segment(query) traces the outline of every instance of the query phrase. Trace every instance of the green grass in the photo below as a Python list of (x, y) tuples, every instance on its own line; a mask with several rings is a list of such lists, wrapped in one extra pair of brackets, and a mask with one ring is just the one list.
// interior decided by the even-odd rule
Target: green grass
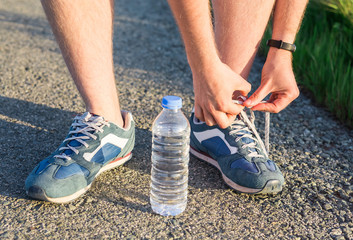
[(322, 6), (325, 6), (327, 11), (330, 11), (339, 15), (344, 18), (341, 19), (345, 21), (350, 25), (353, 26), (353, 1), (351, 0), (316, 0), (317, 3)]
[[(323, 104), (331, 111), (342, 121), (353, 128), (353, 0), (318, 0), (309, 4), (300, 32), (298, 33), (296, 41), (297, 49), (293, 56), (293, 66), (296, 77), (299, 84), (312, 93), (315, 99), (319, 104)], [(262, 45), (266, 52), (265, 40), (270, 38), (271, 34), (271, 29), (267, 28)], [(344, 7), (350, 7), (348, 10)]]

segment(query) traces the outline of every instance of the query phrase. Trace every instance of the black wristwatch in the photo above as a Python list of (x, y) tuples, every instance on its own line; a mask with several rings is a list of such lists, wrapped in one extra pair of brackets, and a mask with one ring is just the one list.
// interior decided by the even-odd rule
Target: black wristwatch
[(275, 47), (279, 49), (282, 49), (287, 50), (293, 52), (295, 52), (296, 48), (295, 44), (291, 44), (291, 43), (284, 42), (281, 40), (279, 40), (269, 39), (266, 44), (266, 45), (271, 47)]

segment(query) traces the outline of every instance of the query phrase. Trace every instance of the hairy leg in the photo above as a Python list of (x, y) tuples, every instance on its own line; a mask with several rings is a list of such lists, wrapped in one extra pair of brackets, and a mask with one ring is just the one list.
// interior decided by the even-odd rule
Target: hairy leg
[(231, 1), (213, 0), (213, 6), (215, 22), (215, 37), (217, 46), (221, 60), (231, 68), (235, 72), (239, 74), (246, 80), (248, 76), (263, 34), (269, 19), (275, 0), (265, 0), (255, 1), (251, 0)]
[(112, 44), (114, 5), (114, 0), (104, 1), (82, 0), (42, 0), (42, 4), (57, 41), (59, 45), (68, 68), (77, 87), (85, 103), (87, 111), (100, 115), (120, 126), (124, 125), (121, 114), (113, 69)]

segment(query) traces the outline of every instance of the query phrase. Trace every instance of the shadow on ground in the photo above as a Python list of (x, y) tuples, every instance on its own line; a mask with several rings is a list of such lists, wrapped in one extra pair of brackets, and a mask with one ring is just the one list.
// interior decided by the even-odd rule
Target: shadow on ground
[[(0, 137), (1, 147), (0, 158), (4, 160), (0, 162), (0, 194), (6, 196), (13, 197), (19, 199), (27, 199), (24, 190), (24, 183), (27, 176), (37, 163), (49, 155), (59, 145), (66, 135), (72, 120), (78, 113), (50, 107), (21, 100), (0, 96)], [(132, 159), (122, 168), (126, 169), (117, 171), (125, 171), (128, 167), (134, 174), (145, 175), (148, 179), (150, 176), (151, 164), (150, 160), (151, 146), (151, 133), (149, 130), (136, 128), (136, 142)], [(193, 188), (221, 189), (226, 188), (217, 170), (206, 164), (191, 157), (189, 171), (189, 185)], [(124, 188), (123, 186), (115, 185), (114, 187), (131, 198), (141, 199), (145, 202), (148, 202), (148, 196), (141, 195), (139, 192)], [(133, 209), (139, 208), (134, 201), (130, 203), (126, 200), (113, 198), (109, 198), (109, 192), (101, 193), (103, 199), (128, 206), (134, 204)], [(94, 183), (93, 188), (109, 189), (109, 184), (99, 180)], [(138, 187), (146, 188), (150, 187), (144, 185)], [(139, 178), (132, 176), (133, 180)], [(125, 175), (122, 172), (117, 174)], [(146, 207), (142, 206), (142, 211)]]

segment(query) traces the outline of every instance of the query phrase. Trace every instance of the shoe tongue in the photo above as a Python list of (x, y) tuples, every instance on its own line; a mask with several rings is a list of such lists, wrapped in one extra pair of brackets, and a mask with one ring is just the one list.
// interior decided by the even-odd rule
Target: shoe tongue
[[(77, 122), (81, 122), (83, 123), (88, 122), (92, 122), (99, 116), (88, 112), (85, 112), (85, 113), (81, 115), (80, 119), (74, 121)], [(72, 147), (78, 147), (82, 145), (81, 143), (76, 140), (71, 140), (66, 144)], [(76, 133), (69, 136), (70, 137), (75, 137), (86, 136), (85, 134), (81, 133)], [(72, 150), (68, 149), (66, 149), (63, 153), (67, 155), (71, 155), (73, 152)], [(76, 127), (73, 129), (71, 130), (77, 130), (83, 128), (87, 126), (86, 124), (82, 124), (82, 126), (80, 127)], [(94, 130), (90, 131), (88, 132), (94, 134)], [(87, 140), (82, 140), (85, 141)]]
[(85, 113), (81, 115), (79, 120), (76, 121), (90, 121), (90, 119), (95, 115), (89, 112), (85, 112)]

